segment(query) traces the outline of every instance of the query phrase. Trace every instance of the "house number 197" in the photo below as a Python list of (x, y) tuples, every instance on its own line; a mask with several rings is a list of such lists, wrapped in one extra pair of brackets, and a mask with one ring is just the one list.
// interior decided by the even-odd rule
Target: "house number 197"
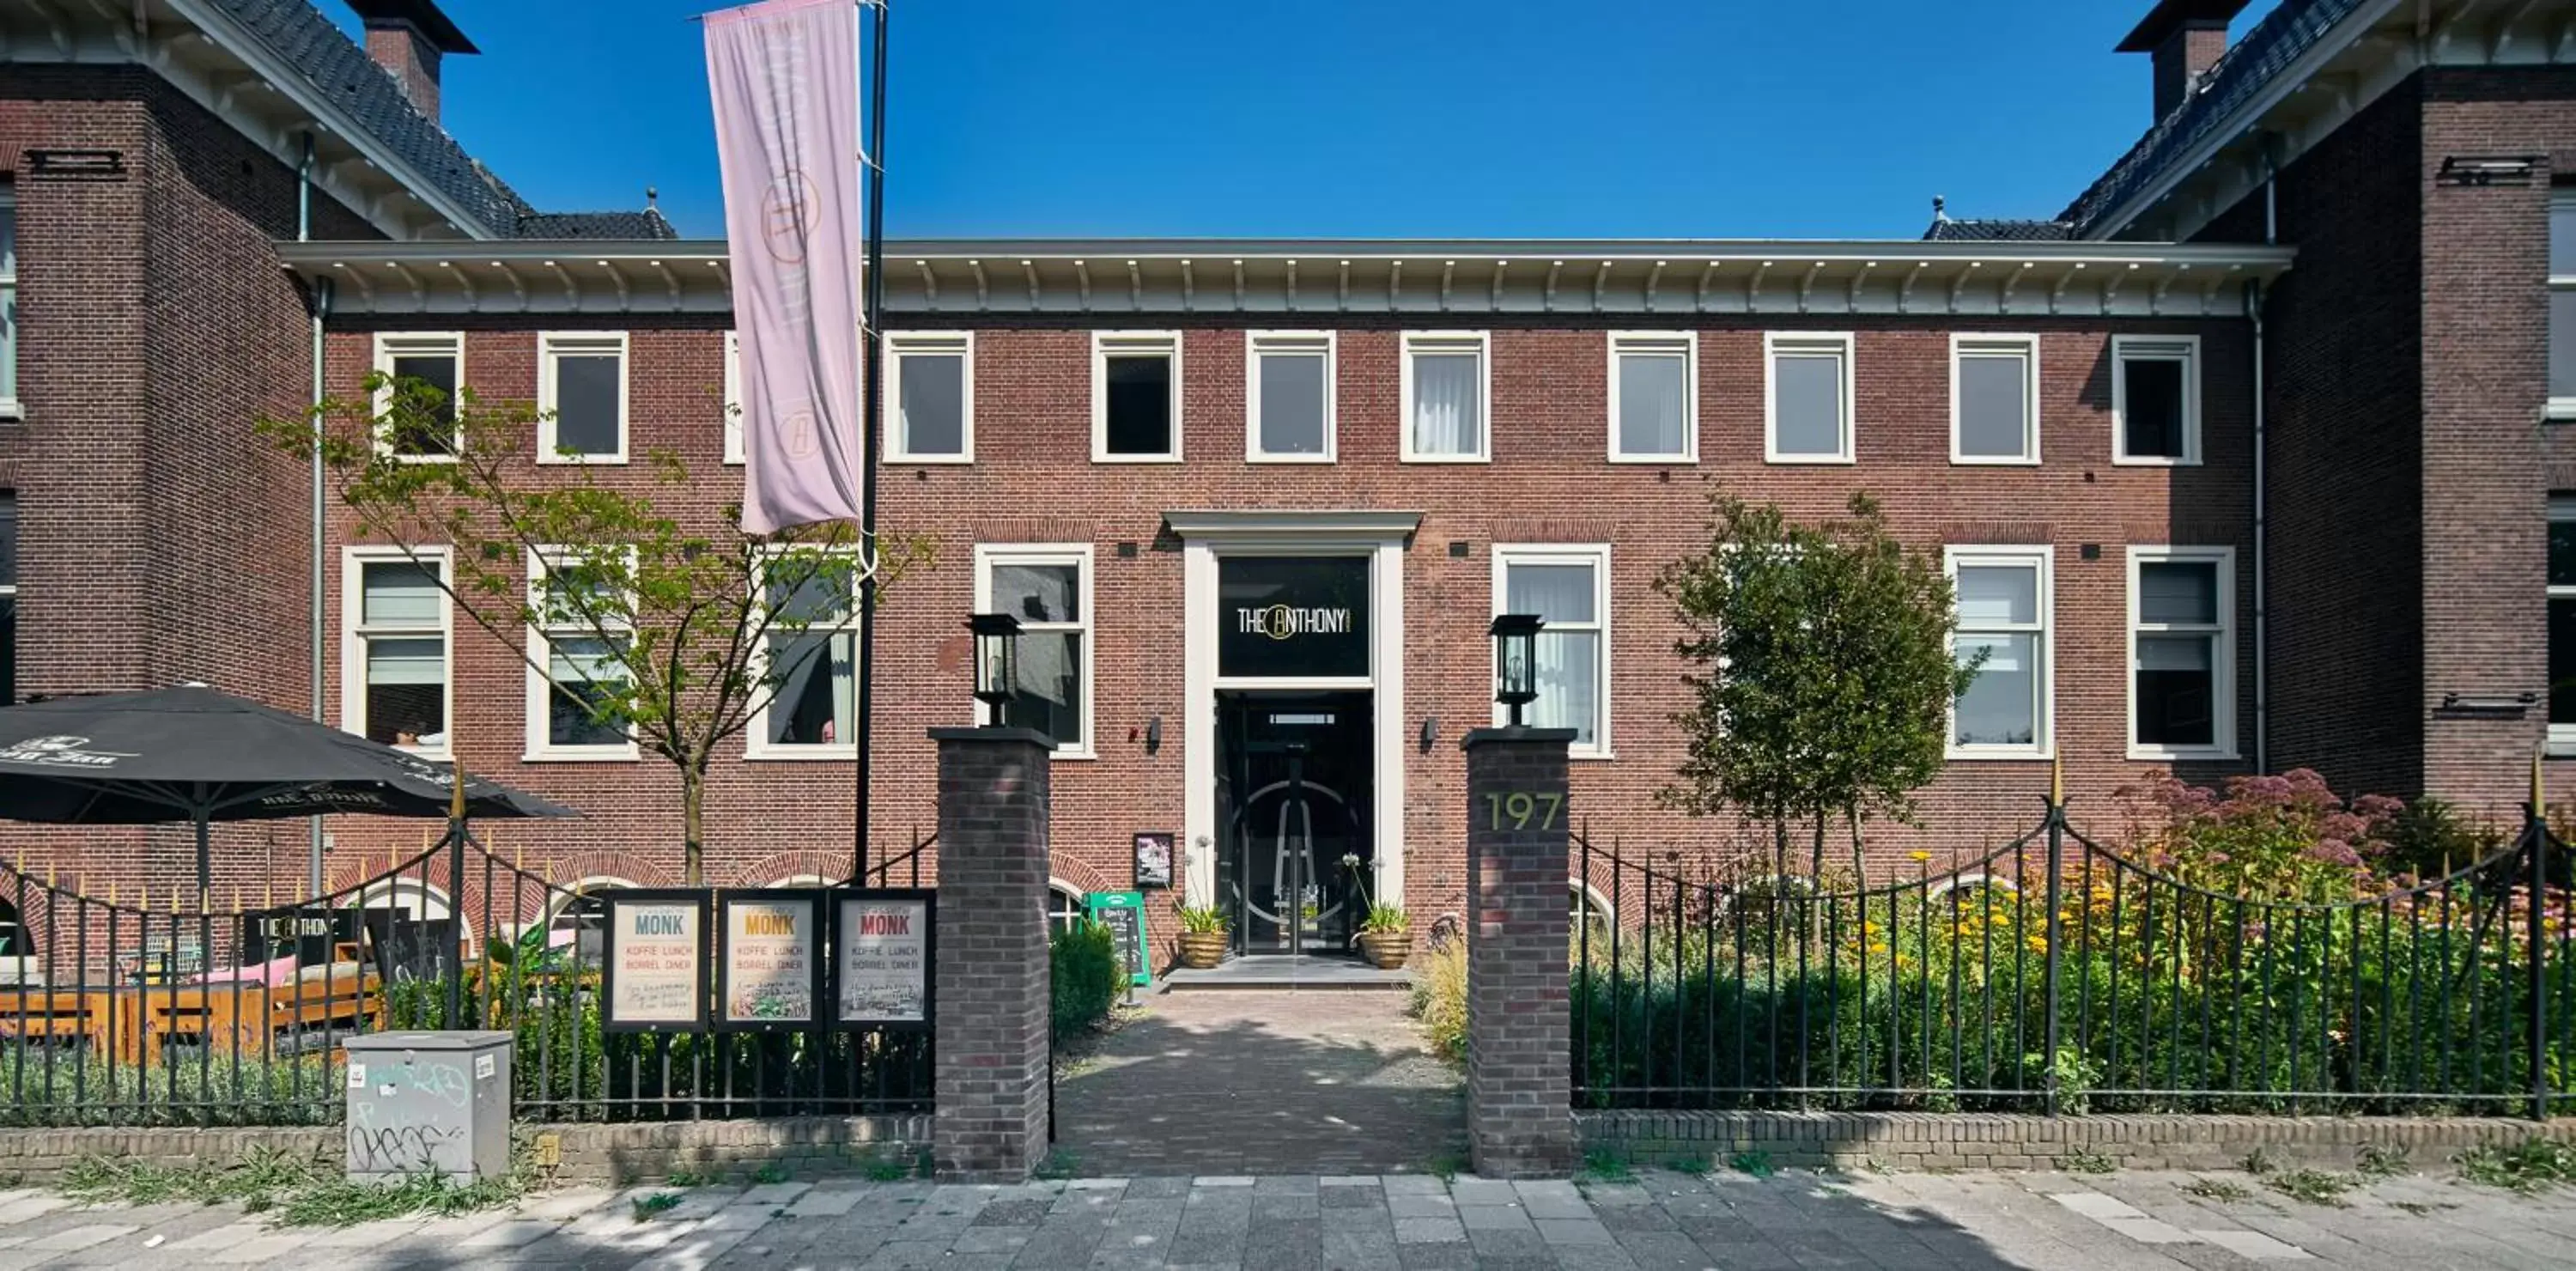
[(1509, 793), (1489, 792), (1484, 796), (1488, 806), (1490, 828), (1497, 831), (1506, 829), (1521, 830), (1531, 829), (1534, 821), (1539, 829), (1553, 829), (1559, 820), (1565, 796), (1561, 793), (1536, 793), (1517, 791)]

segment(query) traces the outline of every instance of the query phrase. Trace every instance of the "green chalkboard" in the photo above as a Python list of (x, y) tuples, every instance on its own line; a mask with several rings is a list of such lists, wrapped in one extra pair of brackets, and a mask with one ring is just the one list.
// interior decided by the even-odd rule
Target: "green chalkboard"
[(1108, 925), (1119, 957), (1133, 986), (1146, 986), (1152, 983), (1142, 893), (1130, 892), (1093, 892), (1086, 897), (1088, 917)]

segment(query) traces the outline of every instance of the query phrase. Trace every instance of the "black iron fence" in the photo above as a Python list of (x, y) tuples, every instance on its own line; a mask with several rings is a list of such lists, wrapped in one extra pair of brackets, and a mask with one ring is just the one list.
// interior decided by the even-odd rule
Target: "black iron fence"
[(1787, 1107), (2051, 1111), (2468, 1112), (2541, 1116), (2576, 1109), (2576, 954), (2572, 954), (2566, 849), (2537, 814), (2486, 858), (2369, 894), (2324, 899), (2236, 894), (2176, 878), (2171, 861), (2108, 850), (2071, 826), (2059, 801), (2028, 834), (1938, 873), (1921, 853), (1909, 877), (1875, 884), (1780, 871), (1722, 882), (1685, 877), (1678, 859), (1654, 862), (1574, 839), (1573, 1090), (1577, 1106), (1671, 1108)]
[[(926, 1112), (932, 1105), (931, 1039), (927, 1029), (806, 1028), (628, 1033), (602, 1029), (603, 891), (569, 887), (496, 853), (462, 826), (418, 854), (320, 896), (279, 902), (234, 891), (90, 895), (0, 863), (0, 892), (19, 916), (0, 963), (0, 1126), (284, 1125), (337, 1123), (344, 1110), (347, 1038), (390, 1028), (477, 1028), (515, 1033), (514, 1096), (518, 1116), (547, 1121), (639, 1121), (782, 1115)], [(929, 837), (867, 871), (865, 887), (918, 886), (936, 843)]]

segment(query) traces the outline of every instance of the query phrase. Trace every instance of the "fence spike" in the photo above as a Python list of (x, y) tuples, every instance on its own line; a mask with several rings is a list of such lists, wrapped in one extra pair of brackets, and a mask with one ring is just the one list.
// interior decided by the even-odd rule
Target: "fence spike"
[(138, 884), (138, 892), (137, 909), (148, 912), (149, 908), (148, 891), (148, 884)]
[(263, 909), (274, 909), (274, 879), (264, 881), (263, 892)]
[(2063, 762), (2062, 755), (2051, 757), (2050, 800), (2051, 806), (2062, 808), (2064, 803), (2063, 782)]
[(56, 888), (57, 874), (57, 863), (49, 860), (46, 878), (46, 887), (50, 890)]
[(108, 903), (112, 909), (118, 902), (118, 890), (117, 885), (112, 879), (109, 886)]
[(513, 867), (515, 871), (524, 874), (524, 842), (514, 845), (513, 856)]
[(2532, 813), (2535, 819), (2542, 819), (2545, 806), (2542, 759), (2543, 748), (2535, 747), (2532, 757), (2530, 775), (2530, 797)]

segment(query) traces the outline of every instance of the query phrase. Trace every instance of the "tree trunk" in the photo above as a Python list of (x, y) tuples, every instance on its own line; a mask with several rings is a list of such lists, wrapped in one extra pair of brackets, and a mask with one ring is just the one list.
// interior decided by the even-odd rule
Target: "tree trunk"
[(684, 833), (684, 886), (704, 886), (703, 860), (704, 850), (703, 823), (703, 806), (706, 764), (700, 760), (679, 764), (683, 791)]
[(1826, 814), (1819, 811), (1815, 820), (1809, 891), (1803, 901), (1806, 913), (1808, 937), (1811, 947), (1821, 950), (1823, 943), (1821, 902), (1817, 897), (1826, 889), (1822, 874), (1828, 818)]

